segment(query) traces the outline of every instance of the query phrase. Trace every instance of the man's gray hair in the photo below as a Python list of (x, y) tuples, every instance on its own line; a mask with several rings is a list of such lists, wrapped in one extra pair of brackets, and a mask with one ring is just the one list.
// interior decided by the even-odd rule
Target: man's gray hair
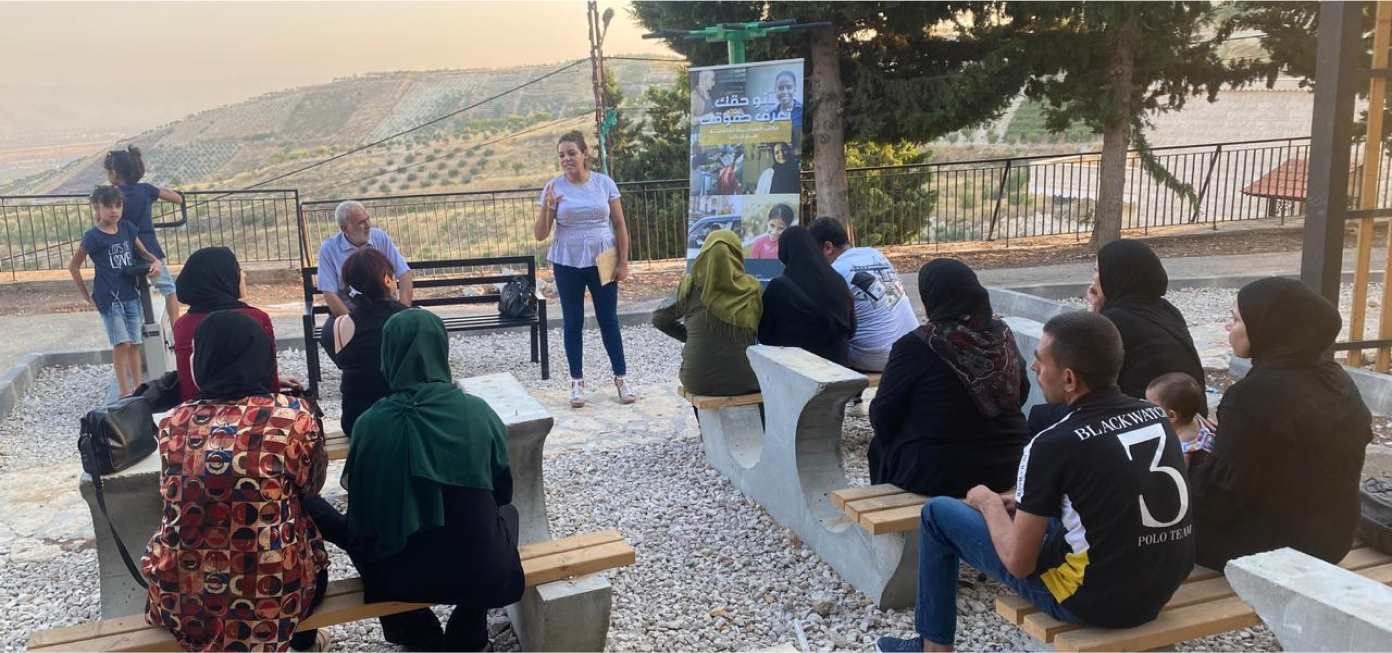
[(349, 218), (355, 210), (361, 210), (365, 213), (367, 212), (365, 206), (359, 202), (354, 200), (349, 200), (339, 203), (333, 212), (338, 226), (342, 228), (346, 226)]

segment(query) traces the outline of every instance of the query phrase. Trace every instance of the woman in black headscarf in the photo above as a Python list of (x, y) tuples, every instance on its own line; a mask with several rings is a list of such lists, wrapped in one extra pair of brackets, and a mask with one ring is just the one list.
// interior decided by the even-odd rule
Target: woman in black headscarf
[(1233, 558), (1288, 546), (1335, 564), (1349, 551), (1359, 518), (1359, 482), (1367, 444), (1372, 440), (1371, 415), (1354, 383), (1340, 365), (1323, 357), (1340, 332), (1341, 318), (1336, 308), (1297, 280), (1270, 277), (1250, 284), (1239, 292), (1228, 328), (1234, 355), (1253, 359), (1250, 374), (1229, 388), (1218, 408), (1219, 431), (1212, 454), (1190, 470), (1198, 564), (1221, 570)]
[(847, 353), (848, 342), (856, 329), (854, 303), (844, 278), (832, 268), (808, 231), (800, 226), (792, 226), (780, 236), (778, 257), (785, 267), (782, 274), (770, 281), (763, 295), (764, 312), (759, 325), (759, 342), (766, 345), (798, 347), (843, 366), (848, 364)]
[(981, 483), (999, 492), (1013, 486), (1022, 449), (1030, 435), (1021, 407), (1031, 391), (1026, 368), (1010, 328), (992, 312), (989, 295), (967, 264), (951, 259), (936, 259), (920, 268), (918, 286), (929, 322), (894, 343), (875, 398), (870, 404), (870, 421), (875, 433), (868, 452), (871, 484), (891, 483), (914, 493), (963, 497), (969, 489)]
[[(200, 386), (197, 397), (175, 408), (160, 424), (159, 445), (162, 522), (147, 547), (140, 566), (148, 584), (147, 621), (170, 630), (185, 650), (306, 650), (317, 642), (319, 651), (327, 646), (327, 631), (294, 632), (322, 598), (327, 580), (328, 557), (315, 522), (304, 512), (303, 503), (320, 492), (328, 464), (322, 433), (312, 407), (301, 399), (278, 393), (273, 379), (275, 352), (270, 339), (252, 317), (222, 309), (202, 318), (194, 336), (193, 374)], [(248, 558), (262, 564), (243, 571), (235, 561), (229, 575), (228, 561)]]
[(1089, 296), (1093, 308), (1114, 323), (1121, 335), (1124, 349), (1123, 365), (1118, 380), (1118, 386), (1127, 395), (1144, 399), (1146, 388), (1152, 380), (1166, 373), (1181, 372), (1193, 377), (1203, 388), (1205, 381), (1202, 365), (1183, 316), (1177, 308), (1163, 298), (1168, 286), (1168, 277), (1158, 256), (1145, 244), (1139, 241), (1121, 239), (1108, 244), (1097, 253), (1097, 266)]
[[(189, 310), (173, 324), (173, 334), (180, 401), (188, 401), (198, 394), (199, 388), (192, 373), (192, 363), (194, 334), (202, 320), (213, 311), (228, 310), (247, 315), (262, 327), (274, 347), (275, 337), (272, 322), (265, 312), (242, 301), (247, 295), (245, 274), (232, 250), (225, 247), (205, 247), (190, 255), (178, 276), (176, 284), (179, 301), (189, 306)], [(273, 367), (273, 387), (279, 387), (279, 380)]]

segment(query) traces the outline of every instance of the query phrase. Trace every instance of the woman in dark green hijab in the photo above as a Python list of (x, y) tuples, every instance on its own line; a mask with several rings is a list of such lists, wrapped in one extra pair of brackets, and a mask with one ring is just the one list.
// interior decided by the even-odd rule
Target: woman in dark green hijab
[(477, 651), (487, 646), (487, 609), (518, 602), (524, 590), (524, 577), (517, 549), (517, 511), (511, 506), (512, 482), (508, 461), (506, 428), (488, 404), (454, 386), (448, 362), (448, 337), (441, 319), (426, 310), (405, 310), (388, 319), (382, 331), (382, 373), (393, 393), (377, 401), (356, 423), (342, 482), (350, 492), (346, 546), (338, 542), (332, 527), (325, 537), (349, 552), (362, 577), (366, 601), (429, 602), (456, 606), (443, 633), (432, 612), (424, 610), (382, 619), (387, 641), (422, 650)]

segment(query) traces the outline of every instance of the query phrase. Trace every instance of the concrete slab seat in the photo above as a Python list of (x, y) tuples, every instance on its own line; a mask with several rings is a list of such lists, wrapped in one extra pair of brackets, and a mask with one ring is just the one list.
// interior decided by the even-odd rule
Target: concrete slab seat
[(1286, 651), (1392, 651), (1392, 591), (1385, 574), (1379, 577), (1367, 568), (1357, 572), (1337, 567), (1289, 547), (1232, 560), (1226, 567), (1226, 574), (1238, 596), (1252, 606)]
[[(846, 402), (870, 385), (868, 377), (799, 349), (756, 345), (746, 350), (763, 392), (757, 396), (694, 399), (707, 461), (745, 495), (760, 504), (776, 522), (788, 528), (844, 578), (873, 601), (885, 607), (905, 607), (913, 603), (916, 584), (917, 532), (874, 537), (854, 526), (830, 500), (830, 493), (850, 486), (840, 466), (840, 442)], [(760, 415), (760, 402), (764, 410), (764, 423)]]
[[(547, 516), (543, 479), (542, 450), (555, 421), (510, 373), (460, 379), (460, 388), (485, 400), (508, 428), (509, 459), (514, 479), (513, 504), (519, 511), (519, 545), (535, 545), (553, 540)], [(612, 603), (612, 589), (604, 573), (586, 573), (570, 580), (540, 583), (527, 589), (521, 601), (508, 607), (509, 618), (524, 650), (600, 651), (605, 647)], [(104, 478), (104, 491), (111, 516), (132, 552), (139, 552), (159, 526), (163, 506), (159, 491), (159, 458), (154, 454), (128, 470)], [(96, 504), (90, 477), (83, 476), (80, 489), (92, 513), (98, 547), (103, 621), (144, 613), (147, 593), (129, 576)], [(328, 440), (331, 456), (347, 456), (347, 439), (340, 434)]]
[[(726, 408), (750, 405), (757, 405), (763, 403), (763, 393), (755, 393), (743, 395), (727, 396), (700, 395), (691, 393), (679, 385), (677, 389), (677, 394), (692, 404), (694, 408)], [(879, 384), (881, 373), (865, 373), (868, 383), (867, 387), (874, 388)]]
[[(996, 601), (996, 612), (1011, 623), (1022, 626), (1038, 649), (1062, 651), (1144, 651), (1162, 649), (1178, 643), (1259, 625), (1261, 620), (1256, 609), (1242, 600), (1228, 580), (1217, 571), (1197, 566), (1154, 621), (1132, 628), (1114, 629), (1081, 626), (1053, 619), (1016, 595), (1003, 596)], [(1338, 565), (1379, 584), (1392, 584), (1392, 556), (1355, 542), (1355, 547)]]
[[(617, 531), (610, 530), (519, 546), (527, 587), (532, 588), (582, 575), (633, 564), (636, 553)], [(180, 651), (180, 646), (165, 628), (147, 624), (142, 613), (32, 633), (27, 647), (28, 651)], [(428, 604), (393, 602), (364, 603), (361, 580), (355, 578), (331, 582), (326, 591), (324, 600), (309, 618), (300, 624), (299, 630), (320, 628), (399, 613), (432, 605)]]

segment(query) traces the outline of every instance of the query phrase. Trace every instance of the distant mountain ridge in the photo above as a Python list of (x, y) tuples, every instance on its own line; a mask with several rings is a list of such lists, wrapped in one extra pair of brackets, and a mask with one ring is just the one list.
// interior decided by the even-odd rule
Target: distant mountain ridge
[[(250, 176), (297, 165), (389, 136), (516, 87), (562, 66), (558, 64), (497, 69), (377, 73), (261, 95), (236, 104), (205, 111), (145, 132), (118, 145), (134, 144), (144, 150), (149, 173), (145, 180), (165, 185), (237, 187), (237, 183), (249, 183)], [(385, 152), (413, 153), (431, 143), (459, 147), (480, 138), (515, 131), (538, 123), (594, 111), (589, 63), (581, 63), (570, 70), (416, 132), (399, 143), (343, 159), (366, 159), (339, 167), (338, 173), (360, 173), (385, 163)], [(106, 180), (101, 165), (104, 150), (63, 167), (0, 186), (0, 193), (81, 193)], [(676, 79), (676, 65), (662, 62), (611, 60), (607, 65), (631, 105), (651, 85), (668, 85)], [(514, 175), (553, 164), (554, 154), (542, 152), (537, 159), (509, 161)], [(334, 179), (334, 170), (325, 170), (308, 180), (321, 182)]]

